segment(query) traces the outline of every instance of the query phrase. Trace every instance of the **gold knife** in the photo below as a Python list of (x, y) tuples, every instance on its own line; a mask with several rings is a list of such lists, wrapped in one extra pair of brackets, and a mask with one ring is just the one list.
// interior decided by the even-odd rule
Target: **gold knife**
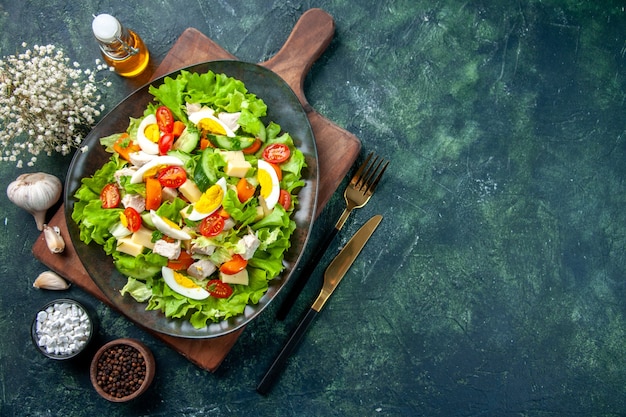
[(256, 390), (263, 395), (267, 394), (270, 390), (285, 364), (288, 358), (297, 346), (311, 323), (324, 306), (330, 296), (336, 288), (382, 220), (382, 215), (375, 215), (363, 225), (349, 241), (334, 259), (327, 268), (324, 274), (324, 282), (321, 290), (317, 298), (294, 330), (278, 355), (257, 386)]

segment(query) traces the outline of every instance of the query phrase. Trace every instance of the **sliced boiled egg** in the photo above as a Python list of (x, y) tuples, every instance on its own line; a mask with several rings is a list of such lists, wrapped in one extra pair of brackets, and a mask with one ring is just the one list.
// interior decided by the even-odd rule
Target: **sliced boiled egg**
[(150, 218), (155, 228), (164, 234), (174, 239), (183, 240), (190, 240), (191, 236), (186, 232), (180, 228), (177, 224), (164, 217), (160, 216), (152, 209), (150, 212)]
[(131, 184), (137, 184), (143, 182), (145, 176), (149, 176), (154, 174), (163, 167), (168, 166), (182, 166), (185, 164), (180, 159), (174, 156), (166, 155), (162, 155), (154, 158), (147, 162), (143, 165), (136, 171), (132, 175), (130, 180)]
[(138, 151), (129, 153), (129, 159), (132, 164), (137, 167), (140, 167), (157, 157), (159, 156), (154, 154), (149, 154), (141, 150)]
[(215, 212), (222, 204), (223, 199), (227, 191), (227, 184), (225, 178), (222, 177), (213, 185), (206, 190), (199, 199), (192, 206), (193, 208), (191, 212), (187, 217), (190, 221), (196, 221), (201, 220)]
[(162, 269), (162, 275), (164, 280), (168, 287), (177, 293), (186, 297), (197, 300), (207, 299), (210, 295), (208, 291), (194, 282), (194, 281), (187, 276), (164, 266)]
[(158, 142), (160, 134), (157, 123), (155, 114), (150, 114), (141, 121), (137, 133), (137, 142), (140, 148), (145, 152), (152, 155), (156, 155), (159, 154)]
[(199, 128), (212, 134), (233, 137), (236, 135), (233, 131), (226, 123), (215, 116), (215, 112), (211, 109), (204, 108), (196, 112), (189, 114), (188, 119)]
[(279, 180), (275, 170), (268, 162), (260, 159), (258, 162), (257, 178), (260, 186), (260, 196), (264, 199), (266, 207), (270, 210), (274, 208), (278, 201), (280, 193), (280, 189)]

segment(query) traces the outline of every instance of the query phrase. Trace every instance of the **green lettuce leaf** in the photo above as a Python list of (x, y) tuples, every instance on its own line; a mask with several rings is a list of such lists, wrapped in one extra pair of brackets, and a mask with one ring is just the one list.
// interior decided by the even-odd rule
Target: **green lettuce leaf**
[(145, 282), (129, 277), (127, 283), (120, 291), (121, 295), (123, 296), (127, 294), (129, 295), (138, 302), (145, 302), (149, 300), (152, 295), (152, 290)]
[(166, 77), (161, 85), (157, 88), (151, 85), (149, 88), (149, 92), (162, 104), (169, 108), (177, 119), (187, 123), (188, 119), (184, 107), (185, 103), (184, 94), (186, 88), (187, 82), (186, 78), (181, 74), (186, 72), (184, 71), (174, 79), (170, 77)]
[(258, 215), (257, 209), (258, 203), (256, 198), (251, 199), (243, 203), (239, 201), (236, 191), (231, 189), (227, 191), (222, 203), (224, 208), (231, 216), (235, 221), (242, 224), (242, 227), (246, 226), (254, 222)]
[(264, 143), (267, 136), (265, 127), (263, 123), (260, 118), (254, 115), (250, 110), (246, 109), (242, 109), (239, 117), (238, 122), (242, 129), (244, 131), (254, 136), (260, 138)]
[(141, 254), (135, 257), (119, 252), (114, 252), (113, 255), (115, 265), (119, 272), (123, 275), (137, 279), (145, 280), (157, 276), (161, 271), (161, 267), (167, 265), (167, 258), (151, 252), (146, 254)]
[(207, 105), (218, 110), (233, 113), (241, 111), (245, 109), (258, 118), (266, 116), (267, 107), (264, 102), (253, 94), (249, 93), (241, 81), (223, 74), (216, 74), (211, 71), (204, 73), (193, 73), (182, 70), (176, 78), (166, 77), (162, 85), (158, 87), (150, 86), (149, 91), (161, 104), (165, 105), (171, 109), (175, 117), (184, 122), (189, 121), (184, 110), (187, 103)]

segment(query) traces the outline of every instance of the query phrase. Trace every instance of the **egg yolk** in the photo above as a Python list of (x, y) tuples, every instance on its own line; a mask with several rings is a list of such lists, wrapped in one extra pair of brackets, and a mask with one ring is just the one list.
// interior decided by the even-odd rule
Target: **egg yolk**
[(261, 189), (261, 197), (267, 198), (271, 194), (272, 190), (272, 179), (270, 175), (264, 170), (260, 169), (257, 174), (257, 178), (259, 182)]
[(157, 124), (149, 124), (144, 130), (144, 134), (147, 139), (155, 143), (158, 143), (160, 136), (160, 132)]
[(188, 288), (198, 288), (198, 285), (194, 283), (191, 279), (175, 271), (173, 271), (173, 275), (176, 282), (183, 287)]
[(169, 226), (175, 229), (180, 230), (182, 229), (177, 224), (170, 220), (164, 217), (161, 217), (162, 220)]
[(224, 196), (224, 191), (220, 185), (215, 184), (208, 189), (200, 198), (195, 204), (194, 206), (196, 210), (201, 213), (208, 213), (213, 211), (218, 208), (221, 204)]
[(128, 219), (126, 215), (122, 212), (121, 214), (120, 212), (120, 220), (121, 224), (125, 227), (128, 227)]
[(197, 126), (203, 130), (213, 134), (226, 135), (227, 133), (223, 126), (217, 121), (209, 118), (205, 118), (200, 120)]
[(147, 170), (143, 175), (143, 176), (144, 182), (146, 178), (154, 177), (157, 173), (167, 166), (168, 165), (158, 165), (154, 167)]

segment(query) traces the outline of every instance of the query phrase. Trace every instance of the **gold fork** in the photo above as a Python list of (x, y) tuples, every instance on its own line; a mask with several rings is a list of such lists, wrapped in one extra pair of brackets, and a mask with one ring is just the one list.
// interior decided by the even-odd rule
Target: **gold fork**
[(346, 203), (346, 207), (343, 212), (332, 231), (328, 234), (323, 242), (318, 248), (313, 257), (311, 257), (296, 280), (280, 307), (276, 315), (277, 320), (283, 320), (288, 313), (327, 249), (334, 238), (343, 227), (350, 214), (354, 209), (361, 208), (369, 201), (382, 177), (389, 163), (371, 152), (357, 170), (344, 192), (344, 198)]

